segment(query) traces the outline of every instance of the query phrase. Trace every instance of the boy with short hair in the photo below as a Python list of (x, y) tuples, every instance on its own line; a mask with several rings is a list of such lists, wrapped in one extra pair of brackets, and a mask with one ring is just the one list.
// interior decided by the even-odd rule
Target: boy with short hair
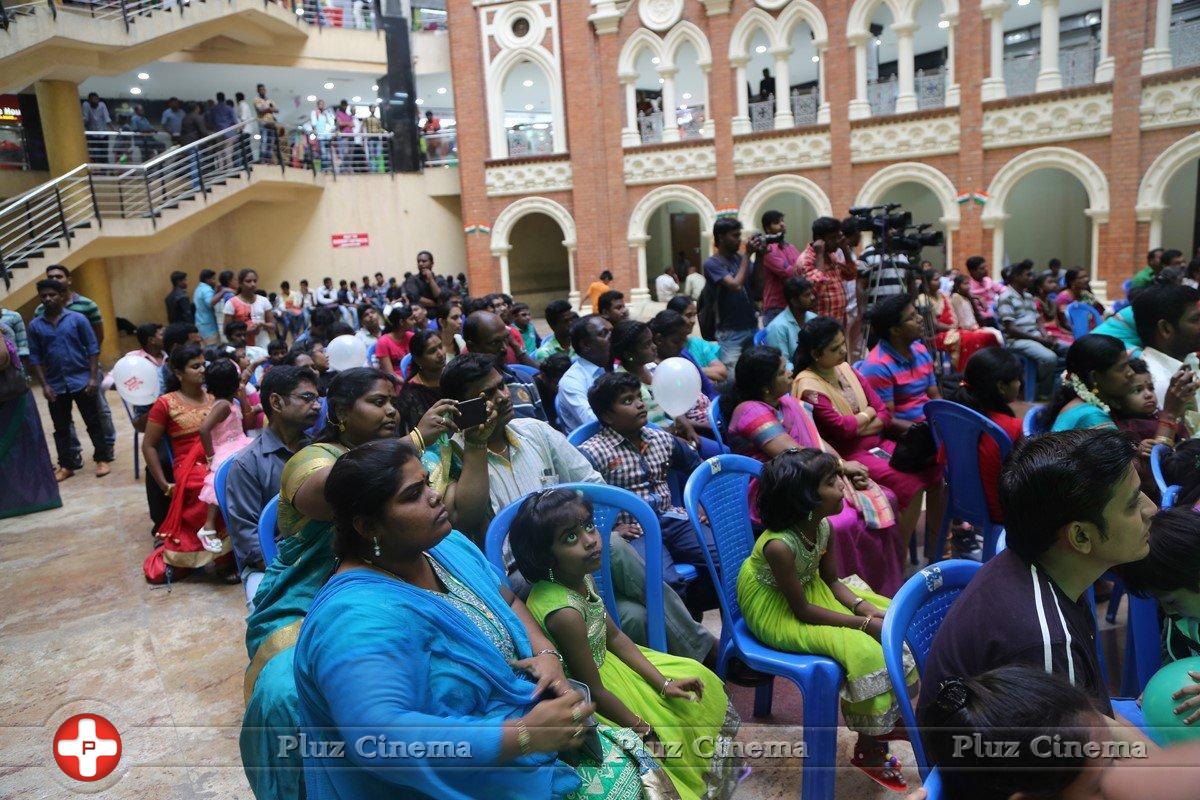
[[(601, 426), (600, 430), (580, 445), (579, 449), (608, 484), (626, 489), (644, 500), (659, 517), (662, 536), (663, 579), (685, 599), (693, 613), (716, 607), (715, 596), (699, 540), (684, 510), (674, 505), (668, 481), (670, 471), (675, 468), (689, 475), (700, 462), (699, 456), (664, 430), (647, 424), (647, 411), (641, 396), (641, 382), (631, 373), (617, 372), (602, 374), (588, 391), (588, 401)], [(622, 513), (614, 530), (629, 541), (643, 558), (647, 557), (642, 529), (630, 515)], [(689, 583), (674, 568), (677, 563), (695, 566), (698, 577)], [(715, 562), (717, 553), (710, 542), (709, 546)]]
[(515, 303), (512, 308), (513, 325), (521, 335), (526, 353), (532, 357), (539, 346), (538, 336), (533, 322), (529, 306), (525, 303)]

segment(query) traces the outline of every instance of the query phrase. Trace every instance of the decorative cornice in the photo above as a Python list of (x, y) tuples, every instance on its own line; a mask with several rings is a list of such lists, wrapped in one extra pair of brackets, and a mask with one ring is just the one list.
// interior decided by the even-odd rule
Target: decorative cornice
[(1200, 74), (1191, 74), (1166, 82), (1157, 82), (1143, 87), (1140, 108), (1141, 125), (1142, 130), (1200, 124)]
[(623, 14), (622, 10), (618, 8), (614, 0), (591, 0), (591, 4), (594, 10), (588, 19), (592, 24), (597, 35), (615, 34), (618, 30)]
[(983, 115), (982, 142), (983, 149), (993, 149), (1111, 135), (1113, 106), (1111, 92), (1094, 93), (1062, 94), (1042, 100), (1033, 99), (1020, 103), (1006, 101), (996, 107), (986, 107)]
[(801, 132), (789, 131), (777, 136), (738, 137), (734, 143), (734, 171), (737, 176), (767, 172), (796, 171), (801, 169), (830, 166), (831, 162), (831, 142), (827, 126), (813, 126), (808, 130)]
[(943, 113), (931, 118), (908, 119), (900, 120), (889, 119), (882, 123), (855, 126), (851, 131), (850, 147), (852, 164), (878, 161), (909, 160), (926, 157), (956, 153), (959, 148), (959, 118), (957, 114), (947, 114)]
[(485, 193), (490, 197), (572, 190), (572, 170), (570, 160), (561, 156), (554, 160), (541, 159), (491, 165), (485, 168)]
[(697, 146), (688, 142), (691, 146), (679, 148), (651, 149), (640, 148), (625, 152), (623, 167), (625, 185), (636, 185), (710, 179), (716, 177), (716, 152), (712, 145)]

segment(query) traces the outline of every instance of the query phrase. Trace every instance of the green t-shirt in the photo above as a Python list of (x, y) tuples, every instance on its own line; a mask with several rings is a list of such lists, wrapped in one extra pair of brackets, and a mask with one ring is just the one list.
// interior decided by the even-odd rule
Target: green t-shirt
[[(93, 326), (102, 325), (102, 319), (99, 308), (95, 302), (83, 295), (75, 294), (70, 302), (66, 306), (67, 309), (83, 314)], [(39, 304), (34, 312), (34, 316), (42, 316), (44, 312), (43, 305)]]
[(1133, 276), (1131, 286), (1134, 287), (1142, 287), (1150, 285), (1154, 281), (1155, 273), (1148, 265)]

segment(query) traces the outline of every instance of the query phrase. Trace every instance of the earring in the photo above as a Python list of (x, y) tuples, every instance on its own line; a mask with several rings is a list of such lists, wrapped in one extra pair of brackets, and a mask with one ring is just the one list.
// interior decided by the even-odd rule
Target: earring
[(553, 568), (549, 568), (549, 578), (551, 582), (555, 582), (555, 576), (554, 578)]
[(379, 542), (377, 537), (373, 537), (374, 547), (374, 556), (377, 558), (381, 556), (381, 550)]
[(345, 423), (339, 420), (337, 423), (337, 428), (340, 433), (345, 433)]

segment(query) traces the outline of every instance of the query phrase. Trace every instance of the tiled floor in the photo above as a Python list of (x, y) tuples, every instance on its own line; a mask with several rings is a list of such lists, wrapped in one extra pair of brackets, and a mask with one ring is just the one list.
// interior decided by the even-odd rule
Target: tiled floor
[[(140, 565), (152, 548), (143, 487), (132, 475), (132, 432), (115, 395), (110, 395), (118, 430), (118, 457), (112, 475), (98, 480), (86, 469), (62, 484), (64, 508), (0, 523), (0, 687), (0, 797), (22, 800), (71, 797), (84, 790), (97, 797), (129, 800), (251, 797), (240, 764), (237, 739), (243, 710), (242, 679), (245, 661), (242, 588), (195, 576), (167, 590), (145, 584)], [(103, 714), (115, 724), (124, 740), (121, 764), (113, 775), (94, 784), (74, 783), (58, 770), (51, 756), (53, 731), (71, 714), (83, 711)], [(744, 724), (739, 740), (795, 744), (802, 740), (799, 693), (777, 680), (772, 717), (753, 719), (751, 689), (730, 688)], [(764, 758), (750, 761), (754, 771), (738, 791), (739, 798), (797, 798), (801, 759)], [(836, 796), (839, 800), (896, 797), (847, 765), (855, 735), (841, 729)], [(913, 786), (918, 782), (908, 745), (894, 745)]]

